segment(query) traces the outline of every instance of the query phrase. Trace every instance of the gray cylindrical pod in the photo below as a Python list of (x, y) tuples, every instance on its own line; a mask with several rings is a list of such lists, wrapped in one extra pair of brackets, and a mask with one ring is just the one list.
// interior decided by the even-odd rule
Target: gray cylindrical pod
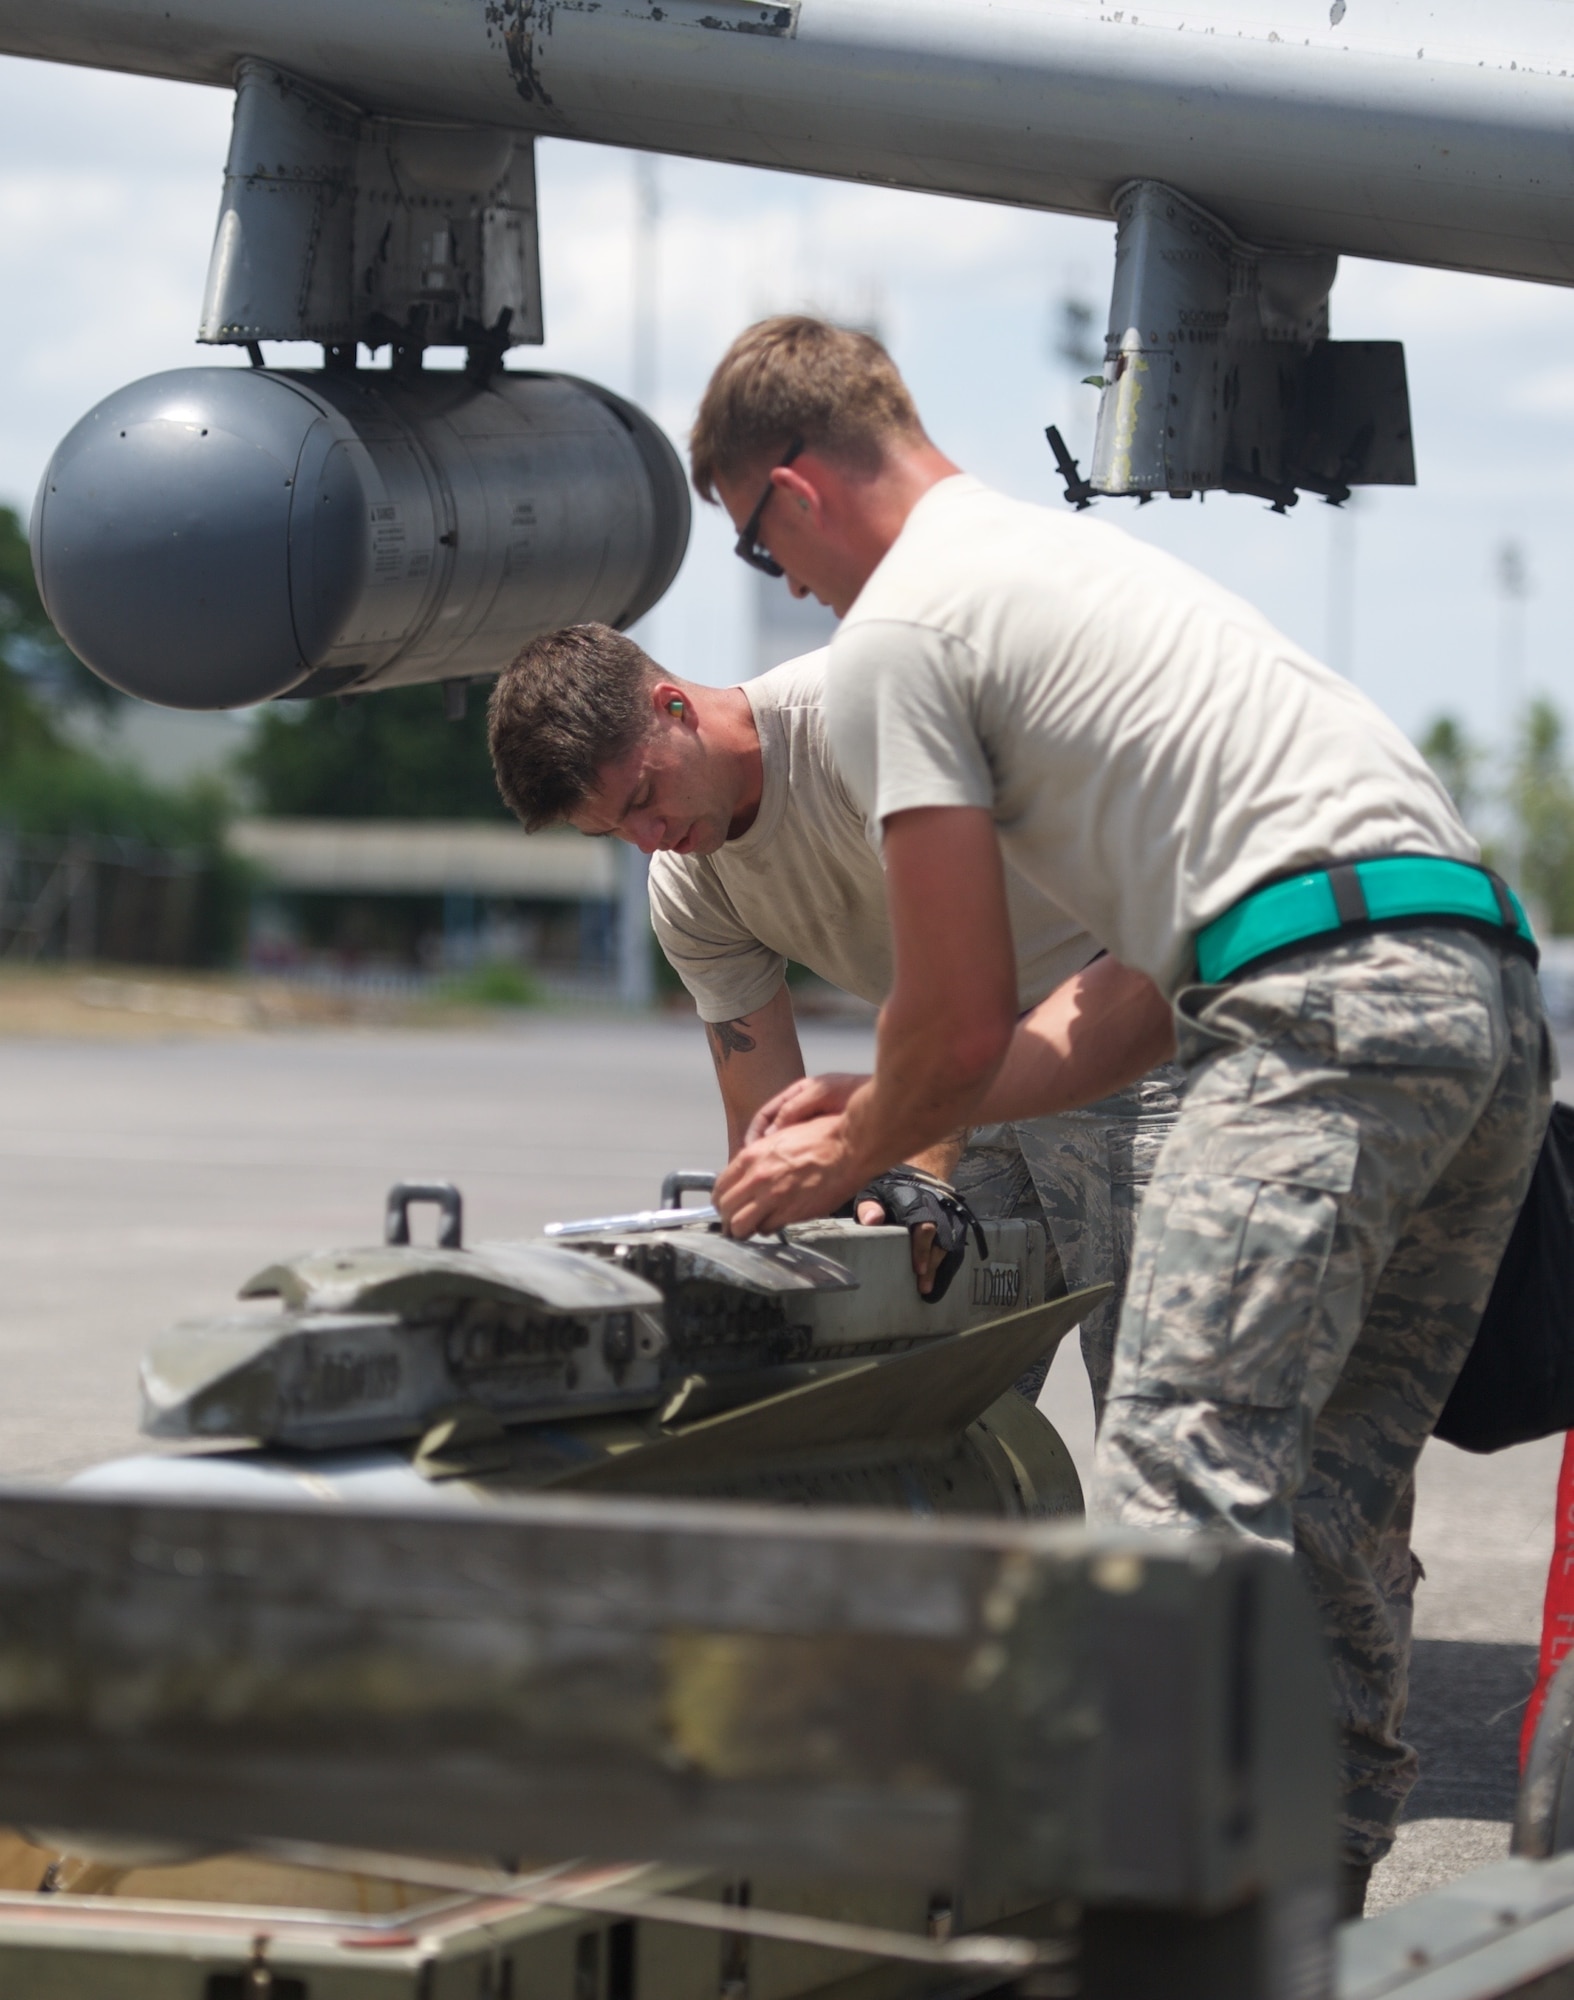
[(644, 413), (600, 387), (561, 375), (504, 373), (483, 387), (454, 372), (429, 371), (402, 381), (379, 371), (331, 373), (203, 368), (159, 374), (114, 393), (73, 427), (50, 461), (33, 511), (32, 549), (42, 597), (72, 649), (106, 680), (141, 698), (179, 708), (224, 709), (275, 697), (495, 674), (528, 637), (559, 625), (593, 619), (627, 626), (659, 599), (676, 574), (687, 544), (690, 508), (682, 467), (664, 436)]

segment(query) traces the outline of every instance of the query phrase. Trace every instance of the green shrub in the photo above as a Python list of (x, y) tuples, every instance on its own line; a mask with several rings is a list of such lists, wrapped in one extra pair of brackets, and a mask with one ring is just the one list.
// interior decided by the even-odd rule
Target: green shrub
[(441, 998), (452, 1004), (493, 1008), (529, 1008), (541, 1004), (544, 996), (538, 981), (518, 965), (505, 962), (491, 962), (442, 982), (438, 990)]
[(493, 778), (487, 745), (484, 692), (473, 688), (465, 718), (454, 723), (445, 717), (442, 689), (432, 685), (387, 690), (341, 702), (331, 699), (270, 704), (261, 710), (239, 764), (265, 814), (295, 817), (437, 819), (508, 819)]

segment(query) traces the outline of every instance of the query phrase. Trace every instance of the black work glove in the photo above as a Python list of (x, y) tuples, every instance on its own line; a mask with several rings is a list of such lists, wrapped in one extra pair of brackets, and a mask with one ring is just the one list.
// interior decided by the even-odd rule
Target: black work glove
[(860, 1190), (836, 1214), (856, 1216), (861, 1202), (877, 1201), (889, 1222), (910, 1229), (925, 1223), (934, 1225), (936, 1245), (943, 1254), (927, 1293), (918, 1294), (928, 1304), (941, 1301), (965, 1258), (969, 1230), (973, 1235), (980, 1258), (988, 1258), (987, 1242), (981, 1224), (965, 1200), (948, 1183), (915, 1167), (900, 1165), (881, 1174)]

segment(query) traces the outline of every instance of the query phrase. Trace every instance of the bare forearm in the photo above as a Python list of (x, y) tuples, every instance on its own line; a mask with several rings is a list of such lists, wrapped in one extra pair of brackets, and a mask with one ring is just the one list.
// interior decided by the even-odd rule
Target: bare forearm
[(865, 1177), (943, 1141), (968, 1124), (1008, 1049), (1016, 1007), (1016, 969), (997, 838), (990, 814), (976, 808), (928, 808), (892, 815), (885, 823), (884, 855), (896, 978), (878, 1024), (876, 1073), (848, 1104), (844, 1118), (845, 1140)]
[(805, 1073), (790, 997), (784, 984), (765, 1006), (733, 1020), (705, 1023), (727, 1123), (728, 1158), (732, 1157), (745, 1142), (746, 1129), (757, 1111), (779, 1092)]
[(908, 1156), (906, 1163), (949, 1183), (953, 1180), (957, 1166), (966, 1147), (968, 1135), (967, 1128), (960, 1128), (939, 1142)]
[(1016, 1013), (1015, 963), (999, 850), (992, 819), (983, 807), (937, 807), (893, 813), (885, 822), (884, 860), (895, 972), (892, 995), (880, 1017), (876, 1074), (850, 1090), (825, 1078), (765, 1113), (765, 1129), (739, 1151), (717, 1182), (716, 1201), (732, 1233), (741, 1235), (830, 1211), (876, 1174), (947, 1139), (968, 1122), (1007, 1050)]
[(1149, 979), (1111, 957), (1103, 957), (1066, 982), (1017, 1025), (1011, 1045), (976, 1113), (981, 1122), (1047, 1115), (1092, 1103), (1136, 1080), (1175, 1053), (1174, 1019), (1167, 999)]
[(1000, 1023), (985, 1019), (949, 1024), (932, 1016), (910, 1020), (892, 1006), (881, 1017), (875, 1075), (852, 1096), (844, 1115), (845, 1139), (862, 1179), (903, 1160), (925, 1164), (932, 1153), (942, 1164), (928, 1168), (946, 1177), (961, 1149), (957, 1136), (969, 1124), (1001, 1058), (1005, 1036)]

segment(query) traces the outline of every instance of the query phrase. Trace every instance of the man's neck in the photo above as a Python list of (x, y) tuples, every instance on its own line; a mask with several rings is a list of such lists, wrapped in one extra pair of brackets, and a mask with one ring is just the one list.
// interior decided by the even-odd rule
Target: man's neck
[(850, 504), (843, 509), (840, 525), (854, 563), (854, 579), (860, 591), (897, 540), (916, 506), (938, 484), (963, 470), (925, 439), (920, 445), (894, 452), (871, 480), (848, 479), (845, 490)]
[(711, 691), (706, 699), (713, 726), (712, 754), (725, 758), (737, 784), (728, 829), (728, 840), (737, 839), (749, 830), (758, 815), (763, 793), (763, 759), (759, 734), (751, 701), (740, 686)]

